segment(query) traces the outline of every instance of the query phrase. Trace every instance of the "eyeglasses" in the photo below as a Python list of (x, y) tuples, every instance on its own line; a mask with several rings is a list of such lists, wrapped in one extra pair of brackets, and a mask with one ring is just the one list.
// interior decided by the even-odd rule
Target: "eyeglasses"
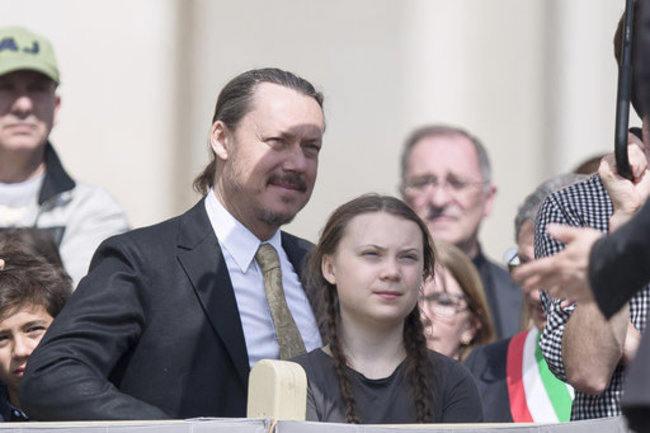
[(466, 297), (462, 295), (452, 295), (446, 292), (436, 292), (420, 297), (420, 301), (424, 302), (432, 313), (437, 316), (446, 318), (451, 317), (457, 314), (470, 309), (468, 301)]
[(487, 185), (487, 181), (472, 181), (458, 178), (454, 176), (449, 176), (443, 180), (439, 180), (434, 176), (427, 175), (425, 176), (415, 177), (404, 182), (403, 189), (405, 193), (416, 194), (421, 194), (425, 192), (430, 188), (443, 188), (448, 194), (461, 194), (473, 187)]
[(530, 259), (521, 257), (518, 252), (518, 249), (513, 247), (507, 250), (504, 254), (503, 258), (508, 268), (509, 272), (513, 272), (516, 268), (528, 262)]
[(518, 254), (517, 248), (509, 248), (504, 254), (503, 258), (507, 266), (509, 272), (513, 272), (516, 268), (522, 264), (522, 262)]

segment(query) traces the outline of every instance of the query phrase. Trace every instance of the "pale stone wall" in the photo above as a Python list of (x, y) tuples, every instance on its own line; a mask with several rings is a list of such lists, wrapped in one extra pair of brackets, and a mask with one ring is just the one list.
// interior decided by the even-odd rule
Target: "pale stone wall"
[(499, 191), (493, 214), (485, 223), (481, 235), (487, 254), (499, 260), (504, 250), (514, 243), (511, 224), (518, 204), (542, 179), (571, 168), (590, 154), (612, 149), (616, 70), (610, 42), (624, 3), (619, 1), (562, 0), (277, 0), (273, 1), (159, 0), (1, 0), (0, 25), (21, 24), (52, 38), (61, 65), (63, 105), (53, 139), (68, 169), (80, 180), (105, 186), (123, 204), (134, 226), (147, 225), (181, 212), (198, 198), (191, 190), (191, 181), (207, 161), (206, 138), (217, 92), (229, 78), (246, 69), (271, 65), (293, 70), (314, 82), (326, 95), (327, 130), (317, 186), (312, 200), (288, 230), (314, 240), (330, 211), (344, 201), (367, 191), (397, 194), (398, 162), (402, 140), (413, 127), (430, 122), (449, 122), (467, 127), (484, 140), (490, 154)]

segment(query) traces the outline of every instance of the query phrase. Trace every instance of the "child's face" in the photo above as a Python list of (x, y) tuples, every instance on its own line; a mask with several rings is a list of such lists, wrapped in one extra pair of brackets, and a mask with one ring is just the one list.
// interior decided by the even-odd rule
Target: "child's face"
[(373, 330), (377, 330), (381, 327), (390, 327), (401, 326), (407, 316), (415, 306), (422, 283), (423, 267), (423, 235), (418, 225), (410, 220), (383, 212), (373, 212), (359, 215), (350, 220), (334, 254), (324, 256), (322, 264), (323, 275), (331, 284), (335, 284), (340, 303), (341, 315), (344, 324), (371, 325)]
[(14, 311), (0, 319), (0, 380), (8, 386), (10, 397), (17, 392), (19, 382), (23, 376), (27, 360), (40, 341), (53, 320), (52, 316), (41, 306), (29, 304), (21, 306)]

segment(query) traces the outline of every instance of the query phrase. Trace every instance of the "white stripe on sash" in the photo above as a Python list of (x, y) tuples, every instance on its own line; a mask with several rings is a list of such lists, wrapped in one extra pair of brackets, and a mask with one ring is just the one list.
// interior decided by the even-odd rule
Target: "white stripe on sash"
[(537, 328), (532, 328), (527, 334), (523, 348), (522, 377), (528, 408), (532, 417), (534, 422), (558, 422), (558, 418), (542, 381), (535, 356), (538, 332)]

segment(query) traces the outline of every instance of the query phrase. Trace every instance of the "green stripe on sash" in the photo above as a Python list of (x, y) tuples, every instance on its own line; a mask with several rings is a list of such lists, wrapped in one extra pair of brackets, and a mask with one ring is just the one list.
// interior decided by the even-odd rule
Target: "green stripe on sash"
[(564, 422), (569, 421), (571, 412), (572, 399), (565, 383), (555, 377), (548, 367), (547, 363), (543, 357), (539, 343), (541, 332), (537, 337), (535, 353), (535, 357), (542, 382), (559, 421)]

